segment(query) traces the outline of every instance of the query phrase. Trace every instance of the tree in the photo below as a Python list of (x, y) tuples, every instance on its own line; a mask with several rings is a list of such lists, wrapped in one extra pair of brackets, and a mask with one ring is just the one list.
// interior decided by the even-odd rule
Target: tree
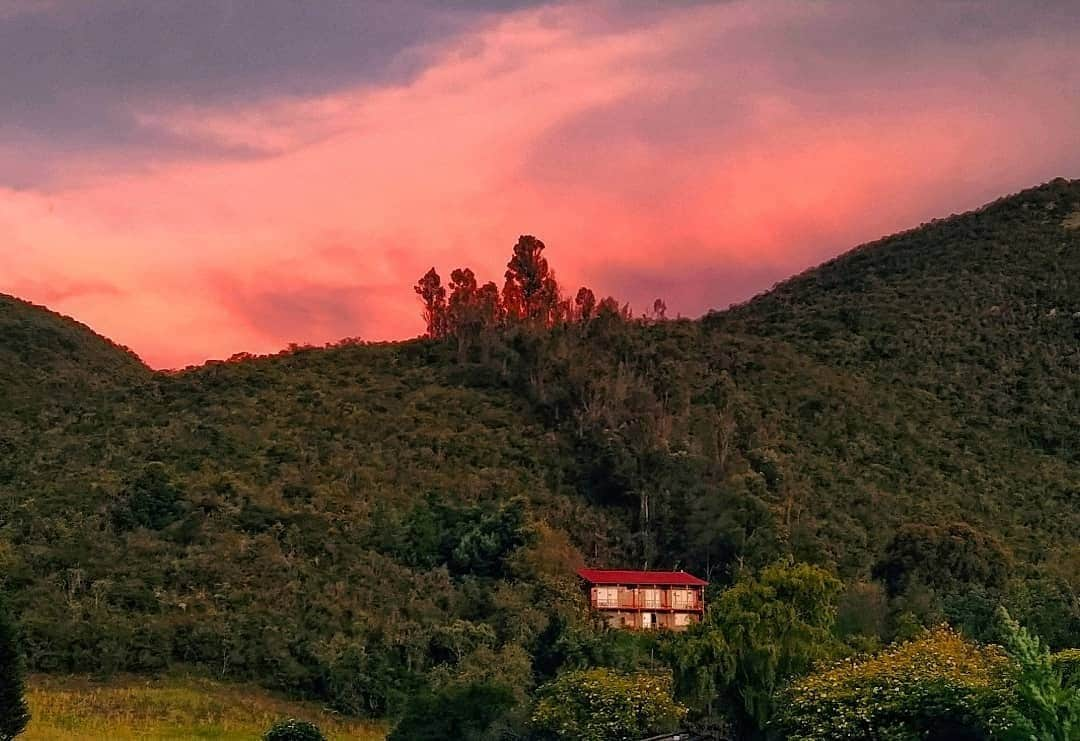
[(423, 303), (423, 317), (425, 321), (427, 336), (433, 339), (439, 339), (445, 337), (447, 332), (447, 293), (436, 270), (433, 266), (418, 282), (414, 288), (415, 292), (419, 295)]
[(481, 329), (487, 331), (496, 327), (502, 319), (502, 309), (499, 291), (495, 283), (489, 281), (477, 289), (476, 297), (477, 313)]
[(418, 686), (417, 678), (403, 660), (401, 646), (390, 645), (380, 636), (371, 636), (366, 643), (349, 643), (335, 656), (330, 659), (325, 678), (325, 693), (334, 709), (351, 715), (377, 717), (383, 716), (397, 709), (411, 690)]
[(477, 299), (478, 287), (476, 278), (472, 270), (467, 268), (458, 268), (451, 273), (450, 287), (451, 291), (448, 306), (447, 319), (448, 333), (457, 338), (458, 344), (459, 360), (464, 361), (469, 347), (480, 333), (482, 322)]
[(945, 526), (911, 524), (901, 527), (891, 540), (884, 555), (874, 566), (874, 576), (883, 579), (892, 595), (901, 594), (915, 581), (945, 593), (978, 585), (995, 590), (1003, 589), (1008, 577), (1010, 564), (1009, 554), (997, 540), (965, 523), (955, 523)]
[(704, 623), (699, 623), (674, 639), (666, 648), (666, 656), (673, 669), (675, 696), (695, 710), (712, 716), (714, 701), (733, 679), (735, 674), (735, 654), (720, 631)]
[(660, 298), (656, 298), (653, 304), (653, 318), (658, 321), (662, 321), (666, 320), (666, 315), (667, 309), (666, 302)]
[(1052, 658), (1055, 668), (1061, 671), (1063, 684), (1080, 692), (1080, 648), (1066, 649), (1053, 654)]
[(1075, 646), (1080, 635), (1080, 595), (1066, 576), (1044, 569), (1041, 573), (1028, 573), (1021, 579), (1014, 579), (1010, 582), (1006, 604), (1011, 615), (1043, 640), (1049, 648), (1058, 649)]
[(1063, 667), (1058, 664), (1036, 635), (1031, 634), (1009, 615), (1005, 608), (999, 608), (997, 615), (1005, 648), (1018, 667), (1011, 727), (1005, 737), (1012, 739), (1038, 739), (1042, 741), (1068, 741), (1080, 737), (1080, 690), (1065, 681)]
[(539, 688), (532, 718), (533, 727), (543, 739), (576, 739), (582, 741), (621, 741), (640, 738), (656, 733), (673, 730), (686, 713), (686, 708), (672, 699), (672, 681), (669, 675), (645, 673), (621, 674), (607, 669), (597, 668), (564, 673)]
[(120, 530), (128, 530), (138, 526), (153, 530), (161, 530), (179, 519), (184, 511), (184, 500), (181, 491), (174, 481), (169, 471), (161, 462), (151, 462), (140, 473), (129, 481), (113, 509), (113, 522)]
[(581, 287), (578, 292), (575, 298), (575, 308), (576, 318), (582, 322), (588, 322), (594, 315), (596, 308), (596, 297), (592, 290), (587, 287)]
[(23, 731), (29, 721), (30, 717), (23, 695), (23, 661), (20, 651), (17, 630), (5, 600), (0, 600), (0, 741), (7, 741), (14, 738)]
[(708, 611), (705, 623), (696, 635), (707, 636), (710, 631), (718, 630), (727, 649), (722, 649), (718, 639), (711, 639), (717, 648), (710, 648), (717, 685), (725, 678), (729, 681), (722, 693), (743, 724), (763, 729), (773, 715), (775, 693), (786, 681), (806, 673), (814, 662), (835, 655), (837, 643), (832, 634), (842, 583), (825, 570), (808, 564), (782, 563), (765, 568), (757, 578), (745, 578), (721, 594)]
[(450, 281), (450, 295), (448, 305), (448, 315), (450, 331), (456, 334), (467, 333), (476, 319), (476, 296), (478, 284), (475, 275), (470, 268), (460, 268), (452, 271)]
[(513, 248), (513, 255), (507, 265), (503, 295), (503, 301), (508, 314), (513, 317), (536, 321), (546, 325), (552, 324), (557, 318), (559, 299), (558, 285), (546, 259), (542, 255), (545, 246), (543, 242), (530, 235), (522, 235)]

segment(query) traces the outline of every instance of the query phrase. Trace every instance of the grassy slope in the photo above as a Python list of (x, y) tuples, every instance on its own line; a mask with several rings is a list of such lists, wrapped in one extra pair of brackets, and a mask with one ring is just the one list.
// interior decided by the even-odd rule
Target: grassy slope
[(315, 723), (330, 740), (374, 741), (385, 737), (385, 729), (378, 723), (345, 720), (314, 704), (285, 701), (256, 688), (196, 679), (153, 679), (119, 678), (105, 683), (87, 679), (35, 676), (30, 678), (27, 698), (33, 718), (22, 738), (28, 741), (58, 741), (71, 739), (162, 740), (201, 739), (227, 741), (249, 741), (262, 735), (274, 722), (288, 718), (298, 718)]

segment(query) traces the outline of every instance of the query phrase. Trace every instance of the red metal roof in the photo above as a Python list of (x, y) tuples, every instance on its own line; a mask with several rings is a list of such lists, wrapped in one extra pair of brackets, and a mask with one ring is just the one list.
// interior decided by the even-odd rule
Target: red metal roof
[(582, 568), (577, 571), (578, 575), (585, 580), (593, 584), (625, 584), (679, 586), (704, 586), (709, 582), (682, 571), (648, 571), (626, 570), (607, 570)]

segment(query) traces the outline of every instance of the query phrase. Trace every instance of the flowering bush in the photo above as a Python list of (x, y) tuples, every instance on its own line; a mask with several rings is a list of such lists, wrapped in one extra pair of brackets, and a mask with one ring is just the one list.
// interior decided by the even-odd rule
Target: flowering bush
[(542, 738), (575, 739), (582, 741), (622, 741), (641, 738), (650, 734), (674, 729), (688, 710), (672, 699), (672, 681), (670, 676), (648, 673), (622, 674), (603, 668), (566, 672), (540, 688), (532, 719), (534, 728)]
[(793, 684), (785, 694), (777, 724), (791, 740), (811, 741), (841, 739), (886, 739), (898, 741), (929, 738), (983, 738), (1003, 733), (1009, 726), (1014, 664), (998, 646), (977, 646), (945, 626), (916, 639), (893, 647), (871, 658), (849, 659), (824, 672), (813, 674)]

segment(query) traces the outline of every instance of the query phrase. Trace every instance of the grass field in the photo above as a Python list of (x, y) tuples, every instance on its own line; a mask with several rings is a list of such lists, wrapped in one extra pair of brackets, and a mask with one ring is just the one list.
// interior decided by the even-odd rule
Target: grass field
[(341, 719), (316, 704), (292, 702), (278, 698), (258, 688), (219, 683), (203, 679), (160, 679), (130, 678), (99, 682), (84, 678), (65, 678), (34, 676), (29, 678), (27, 692), (32, 718), (26, 731), (20, 738), (29, 741), (54, 741), (78, 739), (154, 740), (209, 739), (235, 741), (258, 739), (274, 721), (292, 717), (314, 722), (329, 739), (382, 740), (387, 730), (379, 724)]

